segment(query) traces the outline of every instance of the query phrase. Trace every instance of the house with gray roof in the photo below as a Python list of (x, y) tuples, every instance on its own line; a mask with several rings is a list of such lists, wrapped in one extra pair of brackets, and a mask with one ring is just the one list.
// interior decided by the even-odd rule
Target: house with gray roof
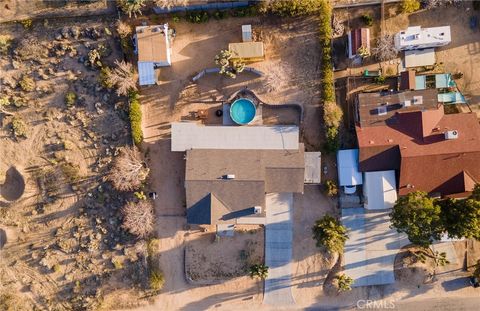
[[(194, 123), (181, 122), (172, 124), (172, 151), (185, 151), (186, 168), (185, 177), (187, 220), (188, 224), (210, 225), (265, 224), (265, 199), (267, 193), (303, 193), (305, 184), (320, 182), (320, 152), (306, 153), (303, 144), (298, 142), (298, 126), (257, 126), (245, 127), (223, 126), (205, 126)], [(229, 139), (224, 139), (227, 132)]]

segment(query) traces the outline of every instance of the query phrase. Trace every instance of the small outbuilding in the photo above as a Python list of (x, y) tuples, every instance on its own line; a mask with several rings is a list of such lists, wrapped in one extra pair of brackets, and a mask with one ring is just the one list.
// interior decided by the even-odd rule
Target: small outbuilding
[(359, 54), (359, 50), (362, 46), (365, 50), (365, 53), (369, 55), (370, 53), (370, 32), (369, 28), (358, 28), (351, 30), (348, 34), (348, 55), (350, 59), (355, 58), (362, 55)]
[(168, 23), (163, 25), (143, 26), (136, 27), (136, 32), (134, 36), (135, 45), (136, 49), (135, 50), (138, 55), (138, 62), (139, 84), (142, 86), (155, 84), (157, 79), (158, 73), (156, 69), (159, 67), (171, 66), (171, 47)]
[(345, 150), (339, 150), (337, 154), (337, 161), (339, 181), (339, 186), (344, 187), (344, 191), (347, 193), (351, 193), (355, 192), (356, 186), (364, 184), (363, 183), (362, 173), (359, 170), (359, 166), (358, 162), (359, 156), (359, 149), (349, 149)]
[(383, 171), (365, 172), (364, 175), (363, 191), (364, 199), (364, 205), (365, 209), (375, 210), (388, 209), (393, 207), (397, 200), (396, 181), (395, 172), (393, 169), (388, 171)]

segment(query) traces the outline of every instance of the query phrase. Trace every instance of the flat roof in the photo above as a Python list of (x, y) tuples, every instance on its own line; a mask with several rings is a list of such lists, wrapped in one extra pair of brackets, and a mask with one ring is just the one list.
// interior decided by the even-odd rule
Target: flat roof
[(451, 40), (450, 26), (443, 26), (437, 27), (423, 28), (420, 26), (412, 26), (396, 34), (396, 44), (398, 48), (406, 47), (411, 46), (419, 46), (432, 44), (433, 45), (441, 45), (448, 44)]
[(426, 66), (430, 66), (435, 64), (436, 60), (435, 56), (435, 52), (433, 48), (428, 49), (418, 50), (413, 50), (405, 51), (405, 67), (408, 68)]
[(233, 54), (233, 58), (241, 58), (245, 59), (256, 58), (263, 58), (264, 56), (264, 47), (263, 42), (242, 42), (240, 43), (230, 43), (229, 45), (229, 49)]
[(171, 125), (172, 144), (171, 151), (184, 151), (192, 149), (245, 149), (268, 150), (299, 150), (299, 128), (296, 126), (206, 126), (192, 122), (176, 122)]
[(138, 62), (138, 63), (139, 85), (143, 86), (144, 85), (152, 85), (156, 83), (156, 78), (155, 74), (154, 63), (150, 62)]
[(320, 184), (321, 182), (321, 152), (305, 152), (305, 169), (304, 182), (308, 184)]
[(363, 182), (362, 174), (359, 171), (359, 149), (348, 149), (346, 150), (339, 150), (337, 154), (337, 160), (339, 180), (339, 185), (344, 186), (361, 185)]
[(395, 203), (397, 198), (395, 171), (393, 170), (385, 171), (365, 172), (365, 178), (363, 186), (364, 191), (365, 209), (388, 209), (392, 208)]
[(168, 38), (165, 32), (168, 31), (168, 26), (164, 25), (155, 25), (151, 26), (136, 26), (136, 32), (138, 47), (138, 62), (163, 62), (168, 61)]

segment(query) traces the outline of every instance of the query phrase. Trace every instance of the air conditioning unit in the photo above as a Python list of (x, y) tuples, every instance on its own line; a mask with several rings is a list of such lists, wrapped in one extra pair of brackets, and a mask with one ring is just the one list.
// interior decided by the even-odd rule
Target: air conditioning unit
[(255, 206), (254, 209), (254, 214), (261, 214), (262, 212), (262, 207), (260, 206)]
[(445, 138), (446, 140), (450, 140), (457, 139), (459, 134), (457, 130), (453, 130), (445, 132)]
[(411, 100), (405, 100), (402, 105), (404, 107), (410, 107), (411, 105)]

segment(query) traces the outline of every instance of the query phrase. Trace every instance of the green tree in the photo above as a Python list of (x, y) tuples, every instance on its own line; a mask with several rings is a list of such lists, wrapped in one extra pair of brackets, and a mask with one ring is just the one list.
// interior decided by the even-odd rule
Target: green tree
[(399, 197), (390, 214), (392, 227), (396, 228), (398, 232), (406, 233), (410, 241), (415, 244), (422, 247), (428, 247), (431, 243), (433, 239), (440, 239), (443, 229), (441, 218), (441, 208), (437, 203), (424, 192), (418, 191), (407, 194), (409, 195)]
[(420, 1), (416, 0), (403, 0), (402, 5), (402, 12), (407, 14), (412, 13), (420, 9)]
[(263, 264), (255, 264), (250, 267), (250, 271), (249, 271), (251, 279), (257, 277), (261, 279), (265, 279), (268, 277), (268, 273), (269, 267)]
[(337, 288), (340, 292), (346, 291), (350, 291), (351, 290), (351, 286), (354, 282), (354, 280), (349, 276), (345, 274), (340, 274), (335, 277), (336, 284)]
[(470, 198), (463, 200), (446, 199), (439, 202), (441, 208), (442, 222), (450, 238), (474, 238), (480, 241), (480, 201), (474, 199)]
[(472, 199), (477, 200), (475, 201), (480, 201), (480, 184), (476, 184), (474, 188), (470, 197)]
[(328, 214), (316, 221), (312, 229), (313, 237), (316, 241), (316, 247), (324, 247), (331, 253), (338, 252), (342, 252), (346, 240), (348, 239), (347, 230), (337, 219), (332, 216)]

